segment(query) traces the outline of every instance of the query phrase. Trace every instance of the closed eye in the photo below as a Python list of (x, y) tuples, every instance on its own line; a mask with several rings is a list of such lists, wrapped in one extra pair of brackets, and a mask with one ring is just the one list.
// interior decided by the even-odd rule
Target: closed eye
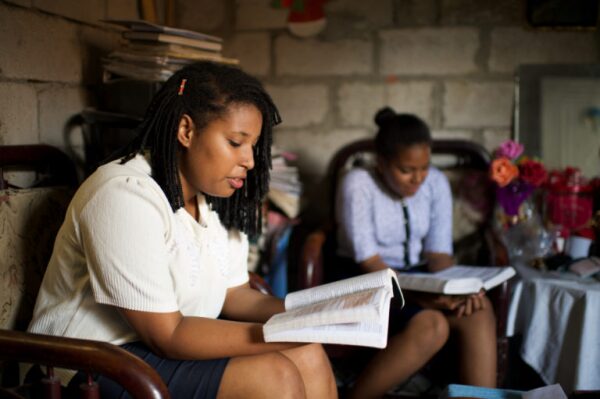
[(228, 140), (229, 143), (232, 147), (236, 148), (241, 146), (241, 144), (237, 142), (232, 140)]

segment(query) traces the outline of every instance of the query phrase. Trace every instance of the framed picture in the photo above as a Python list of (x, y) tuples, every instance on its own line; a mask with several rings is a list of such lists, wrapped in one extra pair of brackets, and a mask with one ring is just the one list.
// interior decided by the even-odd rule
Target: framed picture
[(599, 0), (526, 0), (526, 19), (529, 26), (536, 28), (580, 29), (592, 30), (596, 28), (598, 24)]

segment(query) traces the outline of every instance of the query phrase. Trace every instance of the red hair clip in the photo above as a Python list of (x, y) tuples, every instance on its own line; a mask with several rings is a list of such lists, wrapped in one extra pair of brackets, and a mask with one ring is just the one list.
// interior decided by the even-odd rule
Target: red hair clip
[(183, 94), (185, 87), (185, 85), (187, 81), (187, 79), (182, 79), (182, 80), (179, 87), (178, 95), (181, 96)]

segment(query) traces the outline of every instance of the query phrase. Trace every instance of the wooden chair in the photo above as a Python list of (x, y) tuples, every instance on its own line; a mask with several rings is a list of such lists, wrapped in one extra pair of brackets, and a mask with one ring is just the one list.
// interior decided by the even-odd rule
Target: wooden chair
[[(0, 272), (3, 288), (0, 292), (0, 373), (2, 377), (0, 397), (15, 398), (31, 397), (34, 388), (41, 388), (43, 398), (60, 398), (60, 384), (53, 372), (55, 367), (85, 371), (88, 375), (88, 383), (81, 387), (81, 398), (99, 398), (98, 388), (91, 376), (96, 373), (104, 375), (118, 382), (135, 398), (165, 399), (171, 397), (160, 376), (142, 360), (117, 346), (101, 342), (28, 333), (24, 332), (30, 319), (42, 276), (49, 258), (56, 233), (62, 222), (69, 201), (78, 183), (73, 163), (67, 156), (55, 148), (44, 145), (25, 146), (0, 146), (0, 255)], [(32, 363), (47, 367), (47, 377), (34, 386), (19, 385), (17, 362)], [(12, 173), (32, 173), (35, 181), (34, 188), (21, 189), (14, 187), (6, 177)]]
[[(432, 163), (444, 172), (449, 178), (453, 192), (455, 231), (453, 235), (455, 255), (459, 264), (504, 265), (508, 264), (506, 251), (490, 229), (490, 219), (494, 202), (490, 183), (487, 176), (491, 155), (482, 147), (472, 142), (461, 140), (434, 140), (432, 146)], [(297, 290), (319, 285), (328, 281), (327, 268), (333, 261), (335, 253), (335, 229), (334, 211), (336, 190), (343, 174), (353, 167), (373, 164), (375, 147), (373, 139), (364, 139), (346, 145), (336, 152), (329, 164), (326, 176), (327, 196), (329, 216), (321, 225), (314, 228), (305, 228), (308, 232), (295, 239), (300, 242), (297, 268)], [(488, 293), (495, 307), (497, 321), (498, 359), (498, 384), (501, 385), (505, 378), (508, 359), (508, 339), (505, 334), (508, 309), (508, 284), (504, 283)], [(330, 356), (344, 359), (351, 349), (346, 347), (327, 347)], [(462, 233), (455, 228), (469, 218), (473, 218), (473, 223), (469, 226), (462, 226)]]

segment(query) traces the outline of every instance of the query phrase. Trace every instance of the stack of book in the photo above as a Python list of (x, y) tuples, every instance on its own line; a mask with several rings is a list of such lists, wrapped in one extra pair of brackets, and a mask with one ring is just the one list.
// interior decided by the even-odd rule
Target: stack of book
[(156, 24), (141, 20), (104, 20), (106, 22), (127, 28), (122, 33), (123, 42), (118, 50), (111, 53), (103, 59), (103, 65), (105, 72), (105, 80), (109, 80), (114, 75), (142, 80), (165, 81), (176, 71), (185, 65), (200, 60), (207, 60), (230, 64), (238, 64), (238, 60), (222, 56), (222, 38), (215, 36), (189, 30), (174, 28)]
[(293, 164), (297, 159), (297, 155), (293, 153), (279, 150), (275, 146), (272, 150), (272, 167), (270, 184), (270, 188), (268, 194), (268, 199), (288, 217), (293, 219), (298, 215), (300, 208), (300, 200), (302, 192), (302, 185), (299, 175), (298, 167)]

